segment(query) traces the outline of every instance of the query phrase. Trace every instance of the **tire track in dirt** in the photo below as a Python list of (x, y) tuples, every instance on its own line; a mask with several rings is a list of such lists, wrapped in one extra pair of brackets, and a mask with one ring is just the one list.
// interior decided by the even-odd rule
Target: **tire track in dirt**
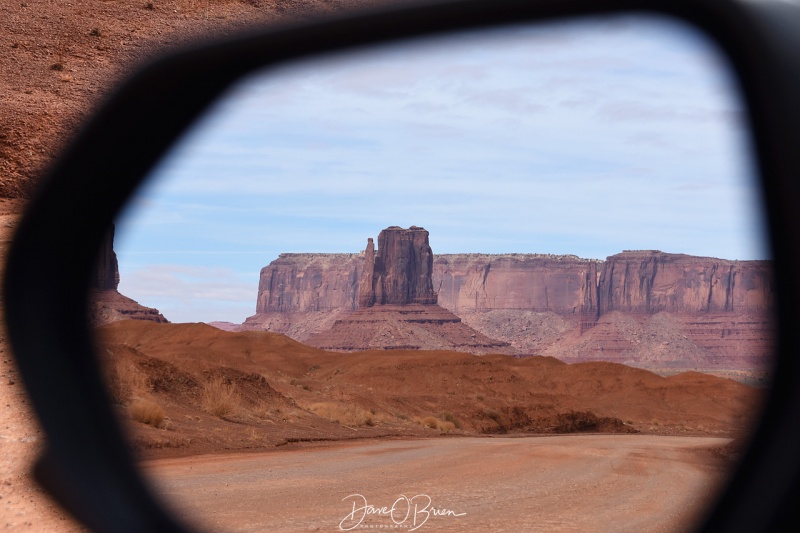
[[(227, 531), (337, 531), (341, 527), (413, 530), (413, 512), (401, 522), (409, 506), (403, 495), (413, 500), (422, 511), (416, 514), (420, 531), (619, 531), (656, 532), (679, 531), (690, 527), (698, 512), (711, 501), (726, 474), (726, 466), (707, 451), (727, 443), (728, 439), (705, 437), (670, 437), (647, 435), (593, 435), (502, 438), (453, 438), (402, 440), (306, 447), (271, 453), (221, 456), (217, 455), (147, 461), (143, 467), (160, 491), (184, 517), (211, 528)], [(363, 513), (366, 506), (390, 508), (400, 498), (394, 523), (389, 515)], [(463, 515), (432, 516), (431, 508)]]

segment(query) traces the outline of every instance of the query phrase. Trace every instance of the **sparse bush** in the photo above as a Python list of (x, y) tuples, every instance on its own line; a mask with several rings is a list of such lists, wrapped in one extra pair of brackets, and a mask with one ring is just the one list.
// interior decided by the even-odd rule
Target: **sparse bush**
[(240, 403), (240, 397), (234, 383), (227, 383), (220, 377), (214, 377), (205, 384), (201, 399), (201, 404), (203, 409), (213, 415), (222, 418), (237, 411)]
[(374, 426), (376, 421), (369, 411), (360, 408), (352, 405), (344, 405), (333, 402), (323, 402), (310, 405), (310, 411), (319, 416), (335, 423), (347, 426)]
[(439, 428), (442, 432), (449, 433), (455, 429), (457, 427), (451, 422), (445, 421), (445, 422), (440, 423)]
[(273, 409), (270, 404), (262, 400), (257, 403), (251, 410), (251, 413), (258, 418), (263, 419), (268, 418), (271, 414), (280, 415), (280, 409)]
[(90, 31), (90, 35), (96, 37), (100, 37), (102, 36), (102, 32), (99, 28), (95, 27)]
[(164, 409), (158, 404), (149, 400), (140, 399), (133, 402), (129, 408), (129, 415), (134, 420), (158, 428), (162, 427), (166, 416)]
[(434, 429), (438, 429), (439, 425), (439, 420), (433, 416), (429, 416), (422, 419), (422, 425), (429, 428)]
[(110, 384), (110, 388), (116, 402), (122, 404), (127, 403), (130, 399), (144, 396), (150, 389), (149, 379), (146, 374), (139, 369), (134, 363), (125, 361), (109, 362), (107, 367)]
[(460, 429), (461, 427), (460, 422), (456, 418), (451, 412), (442, 412), (438, 417), (444, 421), (451, 423), (454, 427)]

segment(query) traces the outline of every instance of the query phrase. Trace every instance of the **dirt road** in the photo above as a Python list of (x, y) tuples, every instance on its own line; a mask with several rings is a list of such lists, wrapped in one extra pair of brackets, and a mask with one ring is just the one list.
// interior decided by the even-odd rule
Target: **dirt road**
[(388, 440), (307, 448), (260, 454), (219, 455), (148, 461), (144, 467), (164, 495), (191, 520), (222, 531), (328, 531), (374, 529), (433, 531), (653, 531), (679, 531), (691, 524), (692, 517), (710, 498), (726, 471), (707, 449), (727, 443), (728, 438), (589, 435), (510, 438), (446, 438), (423, 440)]

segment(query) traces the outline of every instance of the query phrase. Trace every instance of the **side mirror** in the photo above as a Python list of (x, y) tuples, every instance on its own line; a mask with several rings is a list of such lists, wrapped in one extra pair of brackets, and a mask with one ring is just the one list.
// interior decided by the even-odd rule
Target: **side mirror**
[[(160, 60), (136, 75), (112, 98), (49, 172), (20, 226), (8, 264), (5, 285), (9, 331), (19, 365), (49, 440), (47, 450), (37, 468), (38, 479), (74, 514), (95, 530), (180, 530), (180, 526), (151, 498), (132, 463), (100, 379), (87, 318), (89, 278), (97, 251), (109, 225), (146, 174), (193, 120), (233, 82), (251, 71), (319, 54), (456, 30), (575, 17), (645, 11), (676, 17), (702, 29), (729, 55), (740, 79), (753, 128), (768, 218), (778, 289), (778, 360), (768, 406), (750, 450), (706, 526), (708, 530), (755, 531), (776, 528), (797, 516), (792, 503), (800, 476), (800, 433), (795, 429), (800, 418), (800, 398), (795, 385), (800, 377), (800, 368), (792, 356), (799, 351), (794, 301), (800, 294), (795, 274), (800, 266), (800, 223), (793, 214), (800, 196), (796, 183), (800, 172), (800, 153), (790, 148), (800, 140), (800, 109), (794, 100), (800, 89), (800, 7), (791, 2), (687, 1), (545, 1), (532, 3), (512, 0), (489, 2), (472, 0), (412, 7), (245, 36), (206, 46)], [(95, 201), (76, 213), (89, 197)]]

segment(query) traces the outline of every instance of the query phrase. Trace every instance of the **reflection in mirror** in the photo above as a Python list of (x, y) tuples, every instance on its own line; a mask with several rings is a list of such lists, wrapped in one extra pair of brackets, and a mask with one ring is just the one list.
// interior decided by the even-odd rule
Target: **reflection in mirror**
[(518, 531), (534, 526), (672, 531), (686, 526), (710, 502), (743, 439), (762, 392), (775, 339), (771, 326), (772, 280), (744, 111), (726, 66), (710, 45), (689, 29), (664, 20), (624, 17), (453, 35), (299, 62), (248, 78), (234, 87), (166, 157), (117, 223), (120, 292), (164, 315), (109, 291), (102, 292), (95, 313), (115, 395), (145, 468), (161, 492), (192, 519), (227, 530), (385, 527)]

